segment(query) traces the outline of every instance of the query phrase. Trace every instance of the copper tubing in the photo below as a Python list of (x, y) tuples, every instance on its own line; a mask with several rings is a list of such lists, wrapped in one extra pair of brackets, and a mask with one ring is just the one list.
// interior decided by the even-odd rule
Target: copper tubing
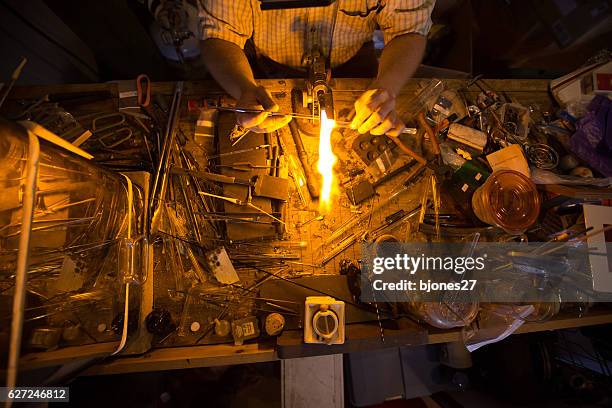
[(433, 129), (429, 125), (426, 121), (424, 113), (420, 112), (417, 117), (418, 122), (420, 127), (424, 129), (428, 136), (431, 142), (434, 153), (438, 157), (441, 153), (440, 147), (435, 133)]
[(392, 137), (391, 139), (403, 152), (407, 154), (413, 158), (418, 162), (423, 165), (427, 165), (427, 160), (423, 157), (404, 144), (398, 137)]

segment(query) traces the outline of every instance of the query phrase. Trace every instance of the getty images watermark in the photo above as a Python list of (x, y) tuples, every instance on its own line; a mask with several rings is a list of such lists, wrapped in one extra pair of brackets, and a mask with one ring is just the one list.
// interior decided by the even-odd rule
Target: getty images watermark
[[(393, 256), (375, 256), (372, 260), (372, 274), (381, 275), (386, 271), (400, 271), (413, 277), (418, 271), (441, 271), (463, 275), (468, 272), (485, 270), (486, 255), (475, 257), (469, 256), (447, 257), (437, 256), (427, 256), (423, 253), (419, 256), (411, 256), (405, 253), (401, 254), (397, 253)], [(432, 281), (432, 279), (401, 279), (397, 281), (387, 282), (379, 277), (374, 277), (371, 284), (375, 291), (423, 291), (427, 293), (434, 291), (447, 291), (451, 290), (470, 291), (475, 289), (477, 279), (462, 279), (458, 281)]]
[(362, 245), (361, 282), (361, 302), (376, 302), (439, 301), (449, 297), (488, 302), (539, 302), (552, 296), (566, 302), (599, 301), (612, 301), (611, 290), (601, 290), (599, 274), (604, 273), (612, 277), (612, 256), (610, 256), (611, 271), (594, 270), (593, 257), (612, 255), (612, 245), (605, 246), (595, 251), (585, 243), (561, 243), (552, 245), (548, 243), (501, 243), (497, 242), (472, 244), (458, 243), (407, 243), (386, 242), (377, 244), (371, 243)]

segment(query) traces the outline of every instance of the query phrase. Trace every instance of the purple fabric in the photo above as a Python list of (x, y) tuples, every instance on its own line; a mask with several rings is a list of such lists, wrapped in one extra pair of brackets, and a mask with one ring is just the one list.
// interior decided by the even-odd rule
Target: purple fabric
[(612, 101), (606, 97), (600, 96), (596, 96), (591, 102), (588, 107), (587, 113), (578, 121), (575, 134), (570, 138), (570, 147), (574, 153), (591, 167), (607, 177), (612, 177)]

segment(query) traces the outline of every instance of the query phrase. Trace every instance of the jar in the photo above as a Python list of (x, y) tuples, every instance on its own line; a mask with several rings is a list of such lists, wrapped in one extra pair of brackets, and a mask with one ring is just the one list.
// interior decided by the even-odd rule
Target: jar
[(488, 224), (500, 227), (510, 234), (515, 235), (521, 234), (535, 222), (538, 217), (540, 209), (540, 198), (536, 187), (532, 180), (520, 172), (512, 170), (498, 170), (488, 177), (485, 183), (475, 191), (472, 197), (472, 207), (475, 214), (480, 220)]

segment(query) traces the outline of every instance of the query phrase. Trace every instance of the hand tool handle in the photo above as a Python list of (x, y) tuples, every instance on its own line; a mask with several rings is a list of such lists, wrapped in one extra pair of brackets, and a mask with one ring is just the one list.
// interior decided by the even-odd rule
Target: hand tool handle
[(136, 80), (137, 94), (137, 104), (142, 107), (147, 107), (150, 105), (151, 95), (151, 83), (149, 78), (146, 74), (142, 74), (137, 76)]
[(420, 112), (417, 118), (419, 125), (424, 129), (428, 136), (431, 142), (434, 153), (438, 157), (441, 153), (440, 147), (435, 133), (426, 121), (424, 113)]

